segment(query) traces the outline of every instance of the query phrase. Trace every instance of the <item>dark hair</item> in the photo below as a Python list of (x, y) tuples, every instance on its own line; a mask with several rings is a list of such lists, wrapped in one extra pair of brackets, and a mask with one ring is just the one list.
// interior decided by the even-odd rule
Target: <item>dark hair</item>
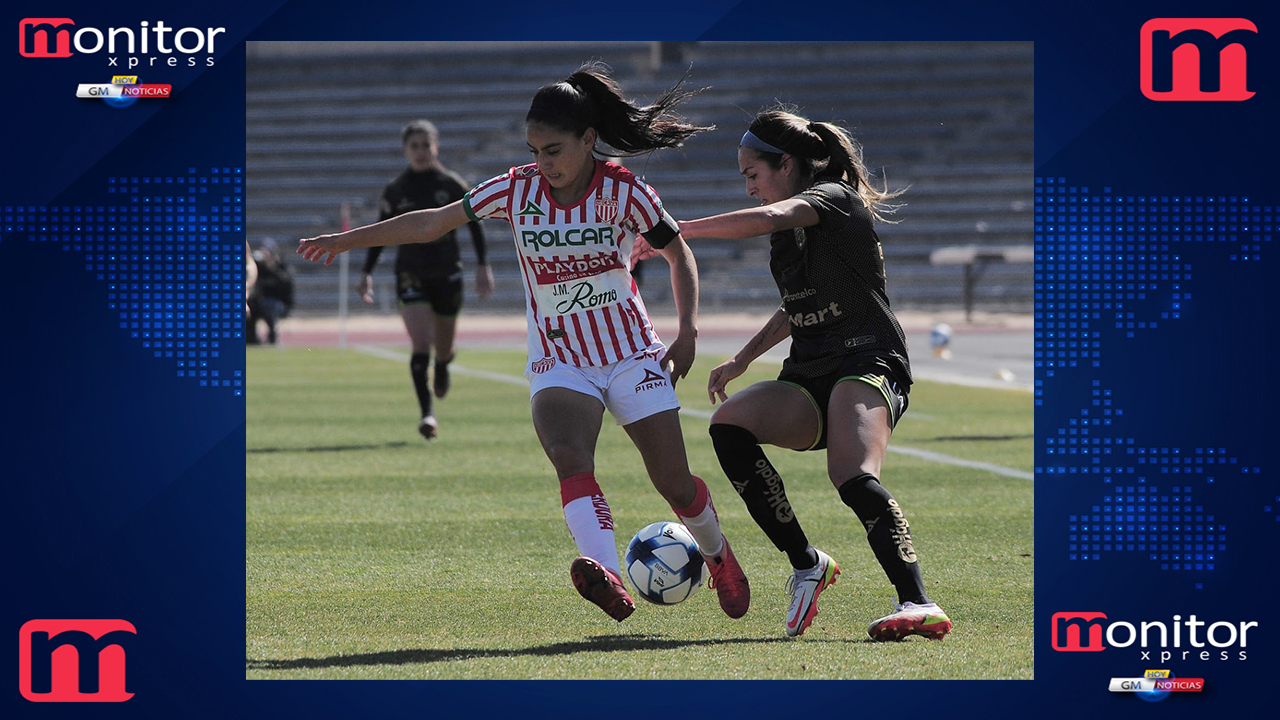
[(650, 105), (641, 107), (624, 98), (620, 87), (610, 76), (610, 68), (600, 61), (592, 61), (583, 65), (563, 81), (544, 86), (536, 92), (526, 117), (526, 122), (535, 122), (580, 137), (589, 128), (595, 128), (599, 138), (617, 151), (617, 156), (633, 156), (664, 148), (679, 147), (685, 140), (698, 132), (712, 130), (715, 126), (698, 126), (689, 123), (672, 111), (675, 106), (700, 91), (679, 91), (684, 78)]
[[(893, 222), (883, 216), (894, 212), (902, 205), (889, 202), (903, 193), (906, 188), (889, 192), (886, 179), (883, 190), (869, 185), (871, 176), (864, 163), (861, 145), (842, 127), (828, 122), (813, 122), (795, 113), (793, 107), (779, 105), (758, 114), (748, 129), (756, 137), (790, 155), (801, 164), (802, 171), (815, 182), (823, 180), (843, 180), (853, 187), (873, 216), (882, 222)], [(752, 149), (771, 167), (777, 169), (782, 162), (784, 155)]]
[(431, 141), (439, 142), (439, 134), (438, 130), (434, 124), (428, 120), (424, 119), (418, 119), (404, 126), (401, 131), (402, 145), (407, 143), (412, 135), (420, 133), (426, 134)]

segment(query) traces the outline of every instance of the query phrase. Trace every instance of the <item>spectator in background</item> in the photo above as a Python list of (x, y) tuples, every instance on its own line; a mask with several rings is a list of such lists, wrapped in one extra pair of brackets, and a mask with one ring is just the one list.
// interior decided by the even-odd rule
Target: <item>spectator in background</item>
[(251, 247), (246, 240), (245, 251), (245, 260), (246, 264), (245, 273), (245, 306), (246, 320), (249, 311), (248, 300), (253, 290), (256, 283), (258, 273), (257, 266), (252, 254)]
[(291, 274), (280, 253), (274, 240), (267, 238), (250, 257), (256, 266), (256, 279), (249, 296), (248, 306), (249, 310), (246, 337), (247, 344), (262, 344), (257, 329), (258, 321), (264, 321), (267, 326), (267, 344), (275, 345), (278, 340), (278, 322), (290, 313), (294, 300), (294, 284)]

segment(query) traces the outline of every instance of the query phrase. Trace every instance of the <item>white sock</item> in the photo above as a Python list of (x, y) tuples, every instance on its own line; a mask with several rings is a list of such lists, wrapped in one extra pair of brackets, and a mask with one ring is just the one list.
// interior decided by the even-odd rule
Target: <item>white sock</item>
[(562, 505), (566, 523), (581, 555), (591, 558), (621, 576), (620, 566), (613, 528), (613, 520), (609, 506), (592, 473), (583, 473), (561, 480)]
[(718, 555), (723, 548), (723, 535), (708, 489), (702, 479), (693, 476), (697, 490), (694, 501), (684, 509), (672, 508), (697, 543), (702, 554), (711, 557)]

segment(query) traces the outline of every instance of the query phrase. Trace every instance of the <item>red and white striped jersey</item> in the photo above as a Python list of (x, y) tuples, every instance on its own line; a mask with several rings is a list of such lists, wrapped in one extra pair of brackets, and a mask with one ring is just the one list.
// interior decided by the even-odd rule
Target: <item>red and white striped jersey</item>
[(551, 358), (580, 367), (609, 365), (651, 349), (660, 343), (627, 265), (634, 239), (667, 218), (656, 192), (622, 166), (597, 160), (594, 177), (582, 200), (571, 206), (561, 206), (551, 196), (550, 187), (534, 164), (514, 168), (473, 188), (464, 198), (463, 207), (472, 220), (498, 218), (509, 221), (520, 260), (527, 302), (529, 360)]

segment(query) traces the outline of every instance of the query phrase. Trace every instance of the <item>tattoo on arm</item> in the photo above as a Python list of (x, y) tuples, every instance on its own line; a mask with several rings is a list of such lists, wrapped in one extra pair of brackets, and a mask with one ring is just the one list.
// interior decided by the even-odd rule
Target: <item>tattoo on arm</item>
[(752, 339), (744, 349), (744, 354), (752, 360), (758, 357), (781, 341), (779, 334), (785, 329), (789, 335), (789, 329), (784, 328), (787, 322), (786, 314), (781, 311), (775, 313), (761, 330)]

